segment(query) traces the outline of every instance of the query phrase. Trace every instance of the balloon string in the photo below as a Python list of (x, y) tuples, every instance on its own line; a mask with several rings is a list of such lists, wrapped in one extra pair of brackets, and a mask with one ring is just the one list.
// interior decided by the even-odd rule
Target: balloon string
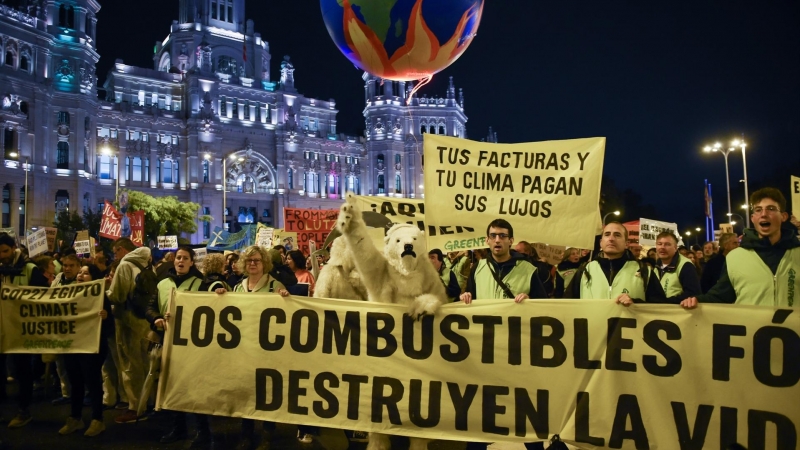
[(432, 78), (432, 75), (421, 78), (419, 83), (413, 87), (407, 99), (407, 105), (410, 105), (411, 102), (415, 93), (421, 88), (430, 82)]

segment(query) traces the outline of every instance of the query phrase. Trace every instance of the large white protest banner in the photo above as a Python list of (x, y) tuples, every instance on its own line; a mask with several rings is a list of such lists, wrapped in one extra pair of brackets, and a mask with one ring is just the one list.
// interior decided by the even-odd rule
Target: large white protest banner
[(103, 306), (104, 279), (89, 283), (71, 284), (66, 286), (47, 288), (4, 284), (0, 290), (0, 313), (2, 325), (2, 332), (0, 336), (0, 353), (95, 353), (99, 351), (101, 319), (99, 313)]
[(520, 239), (524, 229), (527, 240), (555, 245), (590, 248), (594, 245), (605, 145), (605, 138), (595, 138), (514, 144), (501, 144), (472, 141), (439, 135), (426, 134), (424, 139), (426, 206), (428, 223), (456, 230), (468, 227), (475, 231), (457, 239), (453, 235), (427, 236), (429, 248), (450, 248), (459, 249), (485, 247), (486, 227), (494, 219), (505, 219), (514, 227), (516, 239)]
[(653, 220), (652, 219), (640, 218), (639, 223), (639, 244), (648, 247), (656, 247), (656, 237), (662, 232), (669, 231), (675, 236), (679, 243), (679, 245), (682, 245), (682, 239), (678, 230), (676, 223), (670, 223)]
[(791, 187), (790, 191), (791, 193), (792, 209), (791, 213), (797, 218), (800, 219), (800, 177), (791, 176)]
[(800, 351), (800, 315), (794, 309), (706, 304), (690, 311), (674, 305), (637, 305), (627, 308), (602, 300), (535, 300), (518, 304), (502, 300), (484, 300), (468, 305), (453, 302), (419, 321), (405, 315), (406, 305), (269, 295), (177, 292), (170, 303), (171, 320), (166, 337), (157, 408), (234, 417), (441, 439), (527, 442), (544, 439), (554, 434), (583, 448), (665, 449), (692, 448), (724, 448), (735, 440), (754, 448), (794, 448), (800, 417), (800, 369), (796, 356)]
[(46, 252), (48, 251), (47, 232), (45, 228), (39, 228), (28, 236), (27, 240), (29, 256), (31, 258)]

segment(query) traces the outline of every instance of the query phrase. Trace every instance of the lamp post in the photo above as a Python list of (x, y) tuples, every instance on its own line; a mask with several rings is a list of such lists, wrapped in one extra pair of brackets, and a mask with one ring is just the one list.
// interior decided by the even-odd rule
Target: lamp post
[[(749, 194), (747, 173), (746, 158), (746, 143), (742, 140), (737, 139), (732, 142), (733, 148), (738, 147), (742, 150), (743, 164), (743, 169), (744, 179), (741, 181), (744, 183), (745, 195), (745, 201), (749, 204)], [(747, 228), (750, 228), (750, 221), (749, 214), (745, 214), (746, 224)]]
[(602, 225), (605, 226), (606, 224), (606, 219), (608, 216), (614, 214), (612, 215), (619, 216), (621, 211), (617, 210), (616, 211), (610, 212), (604, 215), (602, 222)]
[(729, 173), (728, 156), (735, 148), (724, 149), (721, 144), (718, 142), (711, 146), (705, 146), (703, 150), (708, 153), (709, 152), (719, 152), (723, 154), (725, 162), (726, 176), (727, 189), (728, 211), (729, 217), (732, 213), (731, 208), (730, 183), (729, 177)]

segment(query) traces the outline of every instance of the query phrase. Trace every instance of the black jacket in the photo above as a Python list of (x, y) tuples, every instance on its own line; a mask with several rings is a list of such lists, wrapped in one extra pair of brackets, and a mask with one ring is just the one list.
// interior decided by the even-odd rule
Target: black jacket
[[(495, 262), (490, 252), (487, 257), (487, 263), (490, 264), (497, 275), (501, 279), (511, 271), (518, 261), (522, 261), (529, 262), (524, 255), (511, 249), (511, 258), (507, 261), (500, 263)], [(539, 278), (538, 273), (535, 272), (531, 277), (530, 286), (526, 293), (530, 299), (543, 299), (548, 298), (545, 290)], [(475, 271), (478, 265), (476, 263), (469, 275), (465, 292), (470, 292), (473, 300), (477, 299), (476, 294)], [(514, 295), (520, 294), (519, 292), (515, 292)]]
[(224, 275), (217, 273), (206, 274), (203, 279), (199, 291), (210, 291), (217, 288), (222, 287), (228, 291), (232, 291), (232, 288), (228, 284)]
[[(741, 248), (753, 250), (769, 268), (774, 275), (777, 271), (778, 266), (786, 251), (793, 248), (800, 247), (800, 242), (797, 236), (798, 229), (788, 221), (781, 223), (781, 239), (773, 245), (768, 238), (760, 238), (754, 229), (745, 229), (741, 244)], [(737, 296), (727, 272), (727, 266), (724, 265), (719, 280), (706, 294), (698, 296), (699, 302), (734, 304)]]
[(278, 265), (273, 264), (273, 268), (269, 273), (271, 276), (282, 284), (287, 288), (294, 285), (298, 283), (296, 276), (291, 269), (288, 268), (288, 266), (282, 264)]
[[(556, 272), (555, 279), (555, 283), (554, 298), (563, 298), (566, 286), (565, 287), (564, 279)], [(581, 260), (574, 263), (568, 260), (562, 261), (557, 267), (557, 271), (563, 271), (571, 269), (578, 269), (583, 262), (587, 262), (588, 262), (588, 258), (584, 261)]]
[[(154, 322), (159, 319), (164, 317), (159, 308), (159, 293), (158, 290), (150, 297), (145, 313), (145, 318), (150, 323), (151, 328), (155, 330)], [(192, 266), (187, 274), (178, 276), (174, 268), (170, 269), (165, 275), (163, 279), (172, 279), (176, 286), (180, 286), (184, 281), (191, 277), (195, 277), (201, 280), (203, 279), (203, 275), (196, 267)]]
[[(680, 295), (667, 298), (667, 303), (678, 304), (683, 300), (689, 297), (695, 297), (701, 293), (700, 283), (695, 266), (691, 262), (687, 262), (682, 268), (678, 275), (679, 281), (683, 289)], [(662, 268), (660, 262), (654, 266), (654, 270), (657, 274), (659, 279), (667, 273), (675, 273), (680, 259), (680, 254), (676, 253), (673, 258), (667, 266)]]
[[(595, 258), (606, 277), (609, 284), (613, 283), (614, 278), (628, 261), (634, 261), (638, 263), (640, 267), (639, 271), (643, 273), (650, 273), (650, 268), (644, 263), (635, 259), (633, 255), (630, 251), (626, 250), (622, 257), (611, 260), (607, 258), (601, 253)], [(631, 298), (636, 303), (645, 302), (652, 303), (667, 303), (666, 296), (657, 277), (653, 274), (641, 277), (644, 283), (646, 280), (645, 299)], [(581, 265), (574, 276), (571, 282), (565, 289), (564, 298), (573, 298), (577, 299), (581, 298), (581, 280), (586, 270), (588, 262)]]
[(725, 264), (725, 256), (721, 251), (713, 256), (706, 264), (701, 277), (701, 289), (703, 293), (707, 293), (718, 281), (722, 275)]

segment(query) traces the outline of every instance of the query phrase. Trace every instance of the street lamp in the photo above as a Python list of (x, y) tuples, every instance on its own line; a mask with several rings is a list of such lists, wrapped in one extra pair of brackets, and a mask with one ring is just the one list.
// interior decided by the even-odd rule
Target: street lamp
[(724, 149), (721, 144), (718, 142), (711, 146), (705, 146), (703, 150), (708, 153), (711, 152), (720, 152), (723, 154), (725, 162), (726, 175), (728, 207), (728, 215), (732, 214), (731, 213), (731, 203), (730, 188), (729, 173), (728, 156), (735, 148)]
[[(740, 181), (744, 182), (745, 193), (745, 198), (746, 202), (749, 202), (749, 194), (747, 174), (746, 157), (746, 143), (742, 140), (736, 139), (731, 144), (734, 148), (737, 147), (741, 148), (743, 159), (743, 167), (744, 179)], [(746, 225), (749, 229), (750, 223), (749, 214), (745, 214), (746, 221)]]
[(606, 224), (606, 219), (608, 216), (614, 214), (612, 215), (619, 216), (621, 211), (617, 210), (616, 211), (610, 212), (604, 215), (602, 222), (602, 225), (605, 226)]

